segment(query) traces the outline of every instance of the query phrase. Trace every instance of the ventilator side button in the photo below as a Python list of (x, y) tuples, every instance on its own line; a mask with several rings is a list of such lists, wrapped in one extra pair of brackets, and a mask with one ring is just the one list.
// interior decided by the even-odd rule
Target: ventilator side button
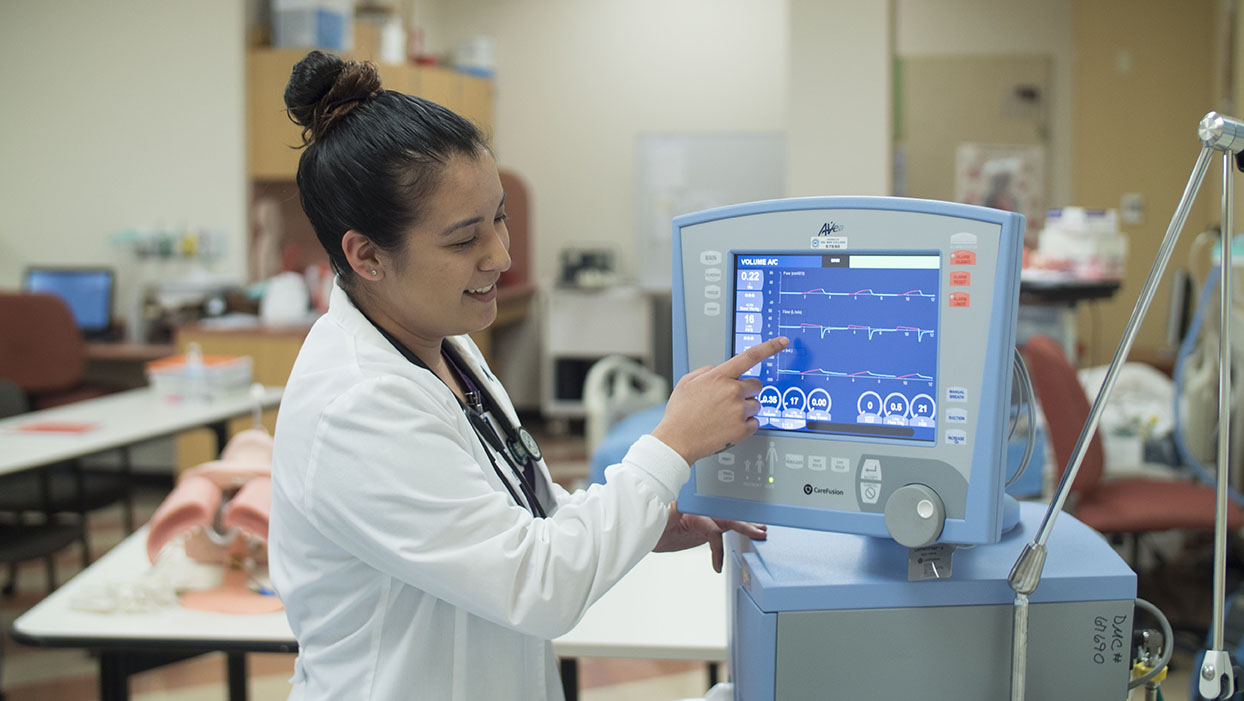
[(959, 446), (966, 445), (967, 441), (967, 435), (965, 431), (959, 430), (949, 430), (945, 432), (945, 438), (947, 444)]
[(709, 250), (701, 251), (700, 258), (701, 264), (710, 266), (720, 264), (722, 261), (722, 253), (719, 251)]

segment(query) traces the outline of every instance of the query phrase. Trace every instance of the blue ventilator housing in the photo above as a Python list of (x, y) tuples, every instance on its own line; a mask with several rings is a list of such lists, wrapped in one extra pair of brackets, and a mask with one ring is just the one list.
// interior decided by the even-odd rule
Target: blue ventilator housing
[[(675, 380), (695, 368), (717, 363), (777, 335), (790, 337), (788, 348), (743, 373), (761, 381), (757, 434), (697, 463), (677, 502), (681, 511), (772, 525), (764, 542), (729, 533), (730, 668), (737, 700), (904, 698), (994, 701), (1010, 697), (1015, 595), (1007, 583), (1010, 568), (1040, 527), (1044, 506), (1018, 502), (1005, 493), (1011, 391), (1024, 221), (1019, 214), (953, 203), (887, 197), (818, 197), (756, 202), (684, 215), (673, 220), (673, 360)], [(1065, 513), (1054, 523), (1043, 577), (1029, 601), (1026, 699), (1125, 699), (1137, 577), (1098, 534)]]
[[(957, 551), (950, 578), (910, 582), (908, 550), (891, 540), (786, 528), (770, 528), (767, 541), (751, 541), (732, 532), (728, 537), (730, 589), (730, 666), (735, 698), (751, 701), (814, 699), (908, 698), (993, 701), (1010, 698), (1013, 597), (1006, 579), (1023, 546), (1035, 535), (1044, 512), (1041, 504), (1023, 503), (1020, 526), (1007, 532), (1000, 542)], [(1102, 537), (1066, 513), (1058, 518), (1048, 542), (1049, 555), (1041, 582), (1030, 598), (1026, 699), (1126, 699), (1129, 674), (1136, 576)]]
[(764, 201), (678, 216), (673, 223), (673, 363), (675, 380), (693, 368), (716, 363), (777, 335), (790, 337), (790, 347), (744, 374), (762, 380), (760, 430), (750, 439), (694, 464), (692, 477), (678, 498), (684, 512), (802, 528), (896, 538), (906, 544), (996, 542), (1017, 517), (1016, 503), (1003, 490), (1023, 226), (1022, 215), (963, 204), (886, 197), (819, 197)]

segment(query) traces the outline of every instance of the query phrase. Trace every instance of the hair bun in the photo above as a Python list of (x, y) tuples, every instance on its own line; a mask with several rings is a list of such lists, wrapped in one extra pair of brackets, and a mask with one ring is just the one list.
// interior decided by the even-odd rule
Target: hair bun
[(292, 121), (303, 127), (302, 133), (303, 147), (319, 140), (343, 117), (364, 101), (379, 93), (382, 84), (376, 65), (370, 62), (345, 61), (338, 56), (317, 50), (311, 52), (294, 66), (284, 94), (287, 112)]

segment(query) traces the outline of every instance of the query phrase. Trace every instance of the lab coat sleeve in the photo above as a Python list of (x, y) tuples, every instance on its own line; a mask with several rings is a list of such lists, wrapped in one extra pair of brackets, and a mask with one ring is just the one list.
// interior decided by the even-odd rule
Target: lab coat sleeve
[(460, 413), (409, 378), (390, 376), (364, 381), (333, 401), (321, 415), (313, 437), (302, 506), (314, 526), (337, 544), (378, 571), (489, 620), (532, 635), (554, 638), (573, 628), (587, 608), (655, 546), (666, 524), (667, 507), (689, 475), (689, 466), (675, 451), (649, 435), (638, 441), (611, 475), (610, 484), (560, 506), (550, 518), (537, 519), (484, 477), (493, 467), (478, 463), (472, 451), (475, 434), (461, 432)]

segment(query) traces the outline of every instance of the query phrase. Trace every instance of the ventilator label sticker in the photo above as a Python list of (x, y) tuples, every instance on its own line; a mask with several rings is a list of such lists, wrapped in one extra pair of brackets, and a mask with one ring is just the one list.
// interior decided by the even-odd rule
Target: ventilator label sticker
[(940, 543), (928, 546), (909, 549), (908, 581), (917, 581), (946, 578), (952, 575), (952, 560), (956, 547), (950, 544)]
[(840, 250), (848, 248), (848, 237), (844, 236), (832, 236), (818, 235), (811, 237), (810, 246), (812, 249), (823, 250)]

